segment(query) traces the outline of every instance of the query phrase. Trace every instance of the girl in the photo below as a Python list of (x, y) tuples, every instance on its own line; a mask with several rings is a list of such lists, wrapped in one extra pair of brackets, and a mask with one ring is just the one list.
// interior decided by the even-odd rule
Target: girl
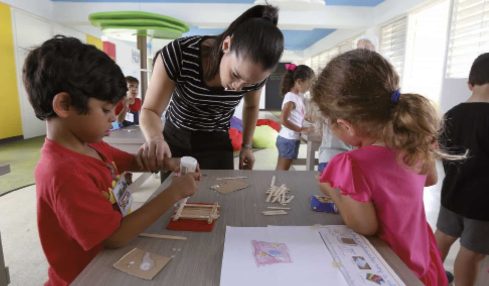
[(399, 89), (399, 77), (389, 62), (377, 53), (363, 49), (357, 49), (343, 54), (333, 59), (322, 72), (312, 91), (314, 100), (318, 105), (323, 115), (327, 118), (333, 133), (344, 142), (359, 148), (335, 156), (328, 164), (320, 179), (320, 190), (334, 200), (345, 223), (355, 231), (364, 235), (377, 235), (386, 242), (419, 278), (425, 285), (447, 285), (448, 283), (432, 231), (427, 223), (423, 203), (423, 187), (436, 183), (435, 157), (449, 157), (438, 150), (437, 137), (440, 126), (440, 120), (435, 109), (427, 99), (417, 94), (400, 94)]
[[(147, 141), (142, 147), (144, 163), (152, 170), (158, 170), (167, 156), (191, 156), (197, 159), (202, 169), (233, 169), (233, 152), (228, 133), (230, 119), (240, 101), (244, 97), (243, 118), (243, 143), (240, 155), (239, 169), (252, 169), (254, 158), (251, 148), (251, 143), (258, 114), (261, 89), (281, 57), (284, 46), (283, 35), (277, 26), (278, 18), (278, 9), (268, 5), (257, 5), (242, 13), (222, 34), (215, 36), (195, 36), (177, 39), (170, 43), (157, 53), (153, 71), (141, 113), (141, 127)], [(166, 108), (164, 132), (160, 118)]]
[(313, 70), (307, 66), (303, 65), (285, 64), (286, 72), (282, 80), (281, 87), (281, 93), (284, 97), (282, 105), (281, 121), (282, 125), (276, 143), (279, 154), (276, 170), (289, 170), (293, 160), (297, 159), (300, 142), (300, 133), (308, 130), (308, 128), (303, 126), (305, 114), (304, 93), (310, 89), (314, 76)]

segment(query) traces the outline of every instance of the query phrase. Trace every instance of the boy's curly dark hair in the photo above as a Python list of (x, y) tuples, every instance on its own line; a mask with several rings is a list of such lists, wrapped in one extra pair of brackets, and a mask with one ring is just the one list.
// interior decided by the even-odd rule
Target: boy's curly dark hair
[(52, 108), (52, 102), (55, 95), (63, 91), (70, 95), (71, 103), (82, 115), (88, 113), (88, 98), (94, 98), (116, 104), (127, 92), (126, 81), (121, 70), (113, 60), (103, 52), (91, 45), (83, 44), (79, 39), (58, 35), (33, 50), (27, 56), (23, 69), (23, 80), (30, 102), (34, 109), (37, 118), (44, 120), (56, 116)]

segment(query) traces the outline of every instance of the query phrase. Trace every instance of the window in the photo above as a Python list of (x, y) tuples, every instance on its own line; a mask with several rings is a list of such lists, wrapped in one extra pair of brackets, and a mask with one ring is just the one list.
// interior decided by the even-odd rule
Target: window
[(451, 27), (450, 32), (450, 37), (447, 68), (447, 76), (451, 78), (467, 78), (473, 61), (480, 54), (489, 51), (489, 0), (455, 0), (454, 3)]
[(444, 72), (445, 56), (447, 40), (449, 16), (449, 0), (440, 0), (438, 1), (432, 1), (427, 5), (410, 13), (408, 17), (408, 30), (405, 61), (401, 88), (403, 92), (417, 93), (427, 97), (437, 103), (440, 101), (442, 82)]
[(381, 41), (380, 48), (381, 54), (389, 60), (401, 77), (402, 77), (402, 71), (403, 73), (405, 52), (407, 29), (407, 16), (397, 20), (386, 25), (381, 28)]

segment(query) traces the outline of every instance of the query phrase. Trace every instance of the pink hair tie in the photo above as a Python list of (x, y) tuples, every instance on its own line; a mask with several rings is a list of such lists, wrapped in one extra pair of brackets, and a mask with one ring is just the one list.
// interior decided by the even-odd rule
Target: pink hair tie
[(297, 67), (295, 64), (291, 63), (289, 64), (285, 64), (285, 66), (286, 70), (294, 72)]

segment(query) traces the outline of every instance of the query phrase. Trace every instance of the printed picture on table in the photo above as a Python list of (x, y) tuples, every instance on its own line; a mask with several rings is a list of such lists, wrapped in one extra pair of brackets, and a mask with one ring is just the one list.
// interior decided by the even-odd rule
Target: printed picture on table
[(353, 256), (352, 258), (359, 269), (366, 270), (370, 270), (371, 268), (369, 264), (367, 262), (364, 257), (360, 256)]
[(357, 244), (353, 238), (349, 237), (340, 237), (340, 241), (345, 244), (350, 245), (357, 245)]
[(371, 273), (367, 273), (366, 278), (366, 279), (370, 281), (378, 284), (379, 285), (383, 285), (385, 284), (385, 280), (379, 275)]
[(287, 245), (283, 243), (269, 242), (252, 240), (253, 251), (253, 255), (255, 259), (257, 266), (269, 265), (273, 264), (282, 263), (290, 263), (292, 262)]

